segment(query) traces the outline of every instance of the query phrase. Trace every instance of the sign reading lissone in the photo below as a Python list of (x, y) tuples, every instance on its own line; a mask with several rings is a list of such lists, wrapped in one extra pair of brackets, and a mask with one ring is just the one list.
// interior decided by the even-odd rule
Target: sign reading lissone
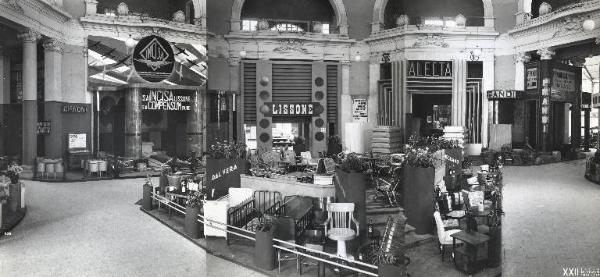
[(314, 108), (316, 105), (316, 103), (273, 103), (269, 102), (265, 103), (270, 109), (269, 113), (265, 116), (310, 116), (314, 115)]
[(150, 90), (142, 92), (142, 110), (153, 110), (176, 111), (191, 111), (191, 96), (170, 90), (150, 89)]
[(452, 62), (448, 61), (431, 61), (414, 60), (410, 61), (409, 60), (407, 77), (452, 77)]

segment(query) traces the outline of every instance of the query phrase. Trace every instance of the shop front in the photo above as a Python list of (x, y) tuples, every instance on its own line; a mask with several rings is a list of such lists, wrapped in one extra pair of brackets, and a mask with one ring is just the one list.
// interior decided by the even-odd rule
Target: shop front
[(525, 65), (526, 76), (525, 85), (525, 125), (526, 139), (533, 148), (540, 151), (551, 151), (578, 148), (581, 142), (581, 73), (582, 68), (548, 60), (533, 61)]
[[(535, 120), (535, 114), (531, 115), (525, 113), (525, 107), (527, 103), (536, 103), (526, 101), (524, 91), (510, 90), (491, 90), (486, 93), (489, 102), (490, 136), (489, 149), (498, 151), (507, 146), (510, 148), (523, 148), (527, 143), (535, 145), (535, 142), (528, 141), (526, 138), (530, 136), (525, 127), (527, 121), (530, 117)], [(533, 126), (536, 125), (534, 120)], [(536, 111), (531, 109), (528, 111)]]
[(268, 152), (274, 149), (283, 150), (287, 147), (309, 151), (314, 158), (327, 151), (327, 137), (337, 134), (338, 72), (339, 65), (335, 63), (315, 62), (304, 62), (252, 61), (248, 60), (243, 63), (244, 72), (243, 95), (243, 117), (246, 145), (260, 153)]

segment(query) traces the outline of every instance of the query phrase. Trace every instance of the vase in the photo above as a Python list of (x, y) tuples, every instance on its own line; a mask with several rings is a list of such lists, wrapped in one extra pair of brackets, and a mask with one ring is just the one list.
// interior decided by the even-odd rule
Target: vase
[(185, 221), (184, 228), (184, 232), (190, 237), (194, 239), (196, 239), (200, 238), (201, 232), (201, 226), (202, 226), (198, 221), (198, 215), (200, 211), (200, 207), (192, 207), (186, 206)]
[(404, 211), (407, 218), (407, 223), (416, 228), (415, 232), (418, 234), (424, 234), (431, 233), (433, 229), (433, 214), (434, 192), (434, 168), (405, 167), (404, 171), (403, 182), (405, 184), (403, 196), (404, 202)]
[(9, 177), (9, 178), (11, 182), (11, 184), (18, 184), (19, 182), (19, 175), (14, 174), (10, 174)]
[(172, 21), (182, 23), (186, 22), (185, 21), (186, 17), (184, 12), (180, 10), (177, 10), (173, 15), (173, 17)]
[(549, 13), (552, 12), (552, 9), (551, 5), (545, 2), (543, 2), (539, 7), (539, 16), (541, 16)]
[(122, 2), (117, 7), (117, 14), (120, 15), (128, 15), (129, 13), (128, 5), (126, 3)]
[(409, 19), (408, 15), (400, 15), (396, 20), (396, 25), (397, 27), (401, 27), (405, 26), (409, 24)]
[(322, 33), (323, 30), (322, 25), (320, 22), (314, 22), (313, 25), (313, 32), (316, 33)]
[(335, 194), (338, 203), (355, 203), (354, 213), (355, 212), (356, 219), (359, 223), (360, 233), (366, 234), (367, 221), (366, 216), (366, 189), (368, 181), (368, 177), (367, 174), (360, 172), (347, 172), (337, 168), (335, 172), (337, 178), (334, 178)]
[(258, 30), (268, 30), (269, 28), (269, 24), (267, 20), (263, 19), (261, 19), (260, 21), (259, 19), (257, 26)]
[(455, 18), (456, 26), (461, 27), (465, 27), (466, 25), (466, 20), (467, 20), (465, 16), (461, 14), (458, 14)]

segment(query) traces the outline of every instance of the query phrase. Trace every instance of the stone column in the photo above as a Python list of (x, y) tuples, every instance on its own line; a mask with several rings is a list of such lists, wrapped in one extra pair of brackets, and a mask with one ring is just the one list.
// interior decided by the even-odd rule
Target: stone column
[(458, 59), (453, 62), (453, 79), (452, 106), (451, 105), (452, 113), (452, 125), (457, 126), (466, 126), (465, 110), (466, 104), (466, 99), (465, 95), (466, 91), (467, 65), (466, 60), (462, 59)]
[(6, 123), (4, 117), (4, 105), (10, 103), (9, 94), (9, 84), (5, 79), (9, 78), (7, 72), (11, 69), (5, 66), (7, 60), (4, 55), (4, 50), (3, 45), (0, 44), (0, 155), (5, 155), (6, 153), (4, 145), (5, 138), (8, 134), (6, 133), (6, 129), (3, 127)]
[(54, 159), (63, 157), (63, 134), (62, 121), (61, 106), (63, 102), (62, 93), (62, 55), (64, 47), (63, 43), (55, 39), (48, 39), (43, 43), (44, 51), (44, 120), (51, 122), (51, 133), (45, 136), (45, 156)]
[(142, 125), (141, 100), (141, 92), (139, 87), (134, 87), (127, 89), (125, 97), (125, 151), (124, 155), (129, 158), (140, 158), (142, 154), (142, 137), (141, 139), (142, 131), (141, 129)]
[(205, 134), (205, 116), (203, 107), (204, 107), (205, 96), (206, 94), (204, 89), (199, 89), (192, 92), (191, 103), (191, 110), (187, 112), (187, 125), (186, 129), (188, 138), (188, 151), (195, 151), (198, 155), (204, 152), (204, 147), (203, 142)]
[[(241, 72), (240, 67), (241, 57), (232, 57), (228, 58), (230, 82), (229, 87), (232, 94), (228, 98), (231, 107), (230, 112), (230, 120), (229, 124), (230, 128), (230, 141), (235, 140), (238, 142), (244, 142), (244, 133), (243, 124), (241, 116), (242, 113), (239, 109), (240, 106), (238, 104), (241, 96), (240, 91), (240, 81), (241, 83), (240, 72)], [(235, 106), (237, 114), (236, 122), (237, 122), (236, 126), (233, 125), (234, 120), (233, 117), (233, 112)], [(233, 131), (235, 127), (236, 133), (236, 137), (233, 137)], [(235, 93), (235, 98), (233, 95)]]
[(37, 105), (37, 42), (41, 35), (33, 30), (29, 30), (17, 36), (23, 40), (23, 108), (22, 113), (23, 126), (22, 137), (23, 141), (22, 164), (26, 166), (33, 166), (37, 153), (37, 138), (36, 129), (38, 120)]
[(527, 53), (520, 53), (516, 55), (515, 60), (515, 90), (525, 90), (525, 64), (529, 62), (531, 58), (531, 56)]
[(482, 98), (482, 112), (481, 135), (483, 147), (487, 148), (489, 140), (489, 126), (490, 122), (489, 115), (489, 104), (490, 102), (487, 97), (487, 90), (493, 90), (495, 85), (495, 72), (494, 57), (493, 55), (487, 59), (483, 60), (483, 85), (482, 90), (480, 94)]
[[(541, 101), (539, 101), (543, 103), (545, 97), (548, 104), (547, 114), (540, 114), (543, 119), (544, 116), (548, 117), (546, 122), (542, 119), (541, 150), (544, 151), (548, 151), (553, 138), (550, 132), (552, 128), (551, 124), (553, 111), (552, 102), (550, 99), (551, 93), (550, 85), (550, 81), (552, 77), (551, 64), (552, 57), (556, 54), (551, 48), (544, 48), (537, 51), (537, 54), (540, 55), (541, 63), (541, 68), (542, 90), (542, 94)], [(541, 103), (539, 109), (541, 112)]]
[(339, 128), (340, 132), (339, 136), (342, 140), (342, 144), (345, 140), (345, 133), (346, 128), (345, 124), (348, 122), (352, 122), (352, 101), (349, 90), (350, 84), (350, 68), (351, 62), (347, 60), (341, 62), (341, 90), (340, 101), (338, 110), (339, 124), (340, 124)]

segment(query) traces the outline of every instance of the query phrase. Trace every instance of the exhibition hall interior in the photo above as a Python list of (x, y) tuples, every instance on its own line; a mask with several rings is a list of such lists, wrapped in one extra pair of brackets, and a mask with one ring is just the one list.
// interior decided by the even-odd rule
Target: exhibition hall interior
[(0, 276), (404, 276), (600, 276), (600, 236), (597, 209), (600, 199), (599, 109), (600, 105), (600, 0), (19, 0), (2, 0), (0, 8)]

